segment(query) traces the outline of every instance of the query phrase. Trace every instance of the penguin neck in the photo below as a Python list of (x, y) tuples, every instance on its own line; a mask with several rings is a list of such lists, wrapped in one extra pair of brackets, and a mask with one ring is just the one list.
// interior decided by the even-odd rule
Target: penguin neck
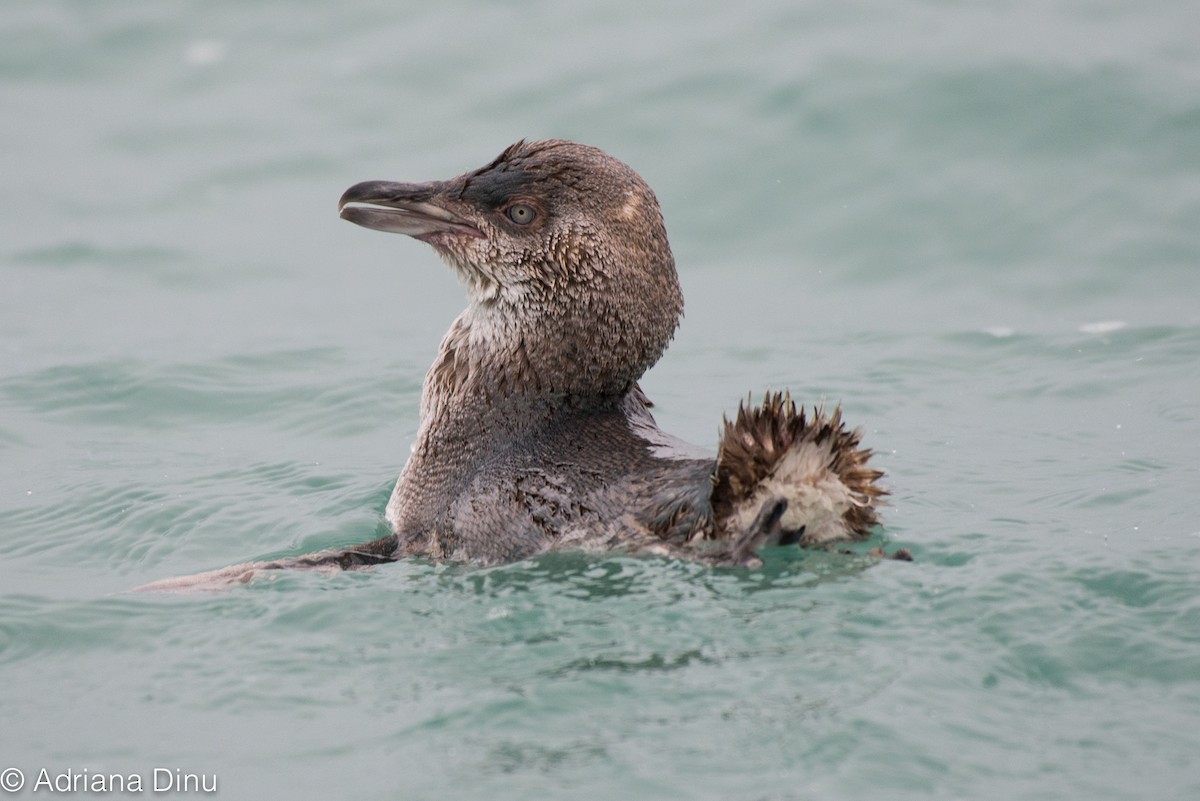
[(550, 310), (508, 303), (501, 299), (486, 303), (474, 302), (456, 319), (444, 337), (423, 385), (422, 420), (445, 419), (457, 407), (471, 410), (471, 416), (510, 431), (521, 426), (522, 418), (536, 418), (555, 409), (614, 405), (640, 377), (643, 369), (625, 363), (620, 350), (574, 329), (579, 316), (568, 309)]
[[(457, 318), (443, 339), (437, 355), (425, 379), (421, 405), (421, 422), (409, 467), (418, 470), (417, 475), (428, 475), (428, 465), (455, 464), (457, 475), (470, 475), (472, 466), (566, 413), (617, 407), (629, 386), (620, 386), (615, 393), (571, 384), (578, 377), (565, 375), (558, 366), (563, 363), (562, 353), (547, 354), (547, 337), (527, 335), (510, 325), (514, 317), (502, 310), (490, 310), (473, 304)], [(578, 374), (586, 374), (587, 368), (581, 367)]]

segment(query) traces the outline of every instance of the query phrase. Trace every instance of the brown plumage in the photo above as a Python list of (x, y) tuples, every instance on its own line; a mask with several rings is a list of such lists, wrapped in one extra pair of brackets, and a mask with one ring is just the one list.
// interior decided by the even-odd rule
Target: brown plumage
[(888, 492), (878, 484), (884, 473), (867, 465), (874, 451), (860, 446), (862, 429), (849, 429), (844, 425), (840, 404), (828, 417), (821, 406), (814, 407), (809, 419), (804, 408), (798, 410), (789, 393), (767, 393), (762, 404), (754, 407), (750, 396), (739, 408), (734, 423), (725, 418), (713, 481), (712, 502), (714, 522), (712, 536), (719, 538), (734, 535), (729, 529), (736, 510), (754, 498), (768, 479), (774, 476), (784, 459), (808, 447), (823, 455), (821, 465), (844, 484), (855, 501), (844, 513), (846, 539), (864, 539), (879, 522), (877, 507)]
[(342, 218), (367, 228), (408, 235), (431, 246), (467, 286), (467, 307), (451, 325), (424, 382), (419, 432), (386, 509), (392, 535), (362, 546), (264, 563), (253, 563), (156, 586), (175, 589), (249, 578), (273, 569), (351, 569), (407, 556), (499, 563), (559, 548), (614, 549), (688, 557), (719, 564), (755, 564), (759, 548), (773, 544), (813, 546), (863, 538), (878, 521), (877, 507), (884, 493), (859, 431), (845, 428), (840, 408), (827, 416), (819, 406), (810, 416), (785, 394), (769, 394), (762, 405), (743, 404), (734, 422), (728, 421), (715, 459), (658, 429), (637, 381), (661, 356), (680, 322), (683, 299), (659, 204), (648, 184), (632, 168), (596, 148), (562, 140), (519, 141), (483, 167), (440, 182), (365, 181), (348, 188), (338, 205)]

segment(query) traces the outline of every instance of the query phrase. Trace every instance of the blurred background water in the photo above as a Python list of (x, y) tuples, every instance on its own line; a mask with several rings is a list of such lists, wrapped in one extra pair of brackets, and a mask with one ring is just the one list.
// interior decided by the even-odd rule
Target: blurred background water
[[(1034, 1), (480, 3), (9, 0), (0, 12), (0, 766), (24, 770), (28, 797), (39, 769), (150, 774), (155, 766), (217, 776), (224, 798), (1200, 798), (1200, 521), (1200, 8), (1194, 2)], [(334, 578), (295, 574), (201, 598), (128, 595), (125, 590), (155, 578), (372, 538), (416, 427), (420, 380), (463, 294), (427, 247), (339, 222), (335, 200), (357, 180), (443, 178), (483, 164), (516, 138), (552, 136), (598, 144), (645, 175), (663, 204), (688, 304), (676, 342), (643, 382), (667, 430), (715, 446), (718, 421), (749, 391), (787, 387), (807, 402), (841, 400), (888, 472), (894, 500), (876, 542), (912, 548), (916, 563), (870, 565), (854, 558), (774, 553), (761, 571), (718, 571), (667, 561), (560, 554), (493, 569), (410, 563)]]

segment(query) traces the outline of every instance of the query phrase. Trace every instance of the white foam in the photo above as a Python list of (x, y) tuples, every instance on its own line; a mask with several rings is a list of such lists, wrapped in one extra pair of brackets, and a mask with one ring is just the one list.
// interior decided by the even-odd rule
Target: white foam
[(1128, 323), (1124, 321), (1098, 321), (1100, 322), (1086, 323), (1079, 327), (1080, 332), (1088, 334), (1101, 334), (1110, 333), (1127, 327)]
[(189, 43), (184, 52), (184, 61), (193, 66), (211, 66), (226, 59), (227, 49), (224, 43), (213, 40), (199, 40)]

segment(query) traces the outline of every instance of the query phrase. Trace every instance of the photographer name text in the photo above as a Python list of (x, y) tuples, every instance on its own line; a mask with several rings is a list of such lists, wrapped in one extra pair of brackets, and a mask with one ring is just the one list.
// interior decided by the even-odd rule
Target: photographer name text
[(201, 794), (215, 794), (218, 786), (217, 774), (193, 773), (174, 768), (156, 767), (145, 773), (111, 773), (92, 771), (88, 769), (70, 769), (55, 771), (43, 768), (27, 777), (19, 768), (9, 768), (0, 773), (0, 790), (11, 793), (18, 792), (27, 786), (32, 793), (64, 794), (87, 793), (103, 794), (108, 793)]

